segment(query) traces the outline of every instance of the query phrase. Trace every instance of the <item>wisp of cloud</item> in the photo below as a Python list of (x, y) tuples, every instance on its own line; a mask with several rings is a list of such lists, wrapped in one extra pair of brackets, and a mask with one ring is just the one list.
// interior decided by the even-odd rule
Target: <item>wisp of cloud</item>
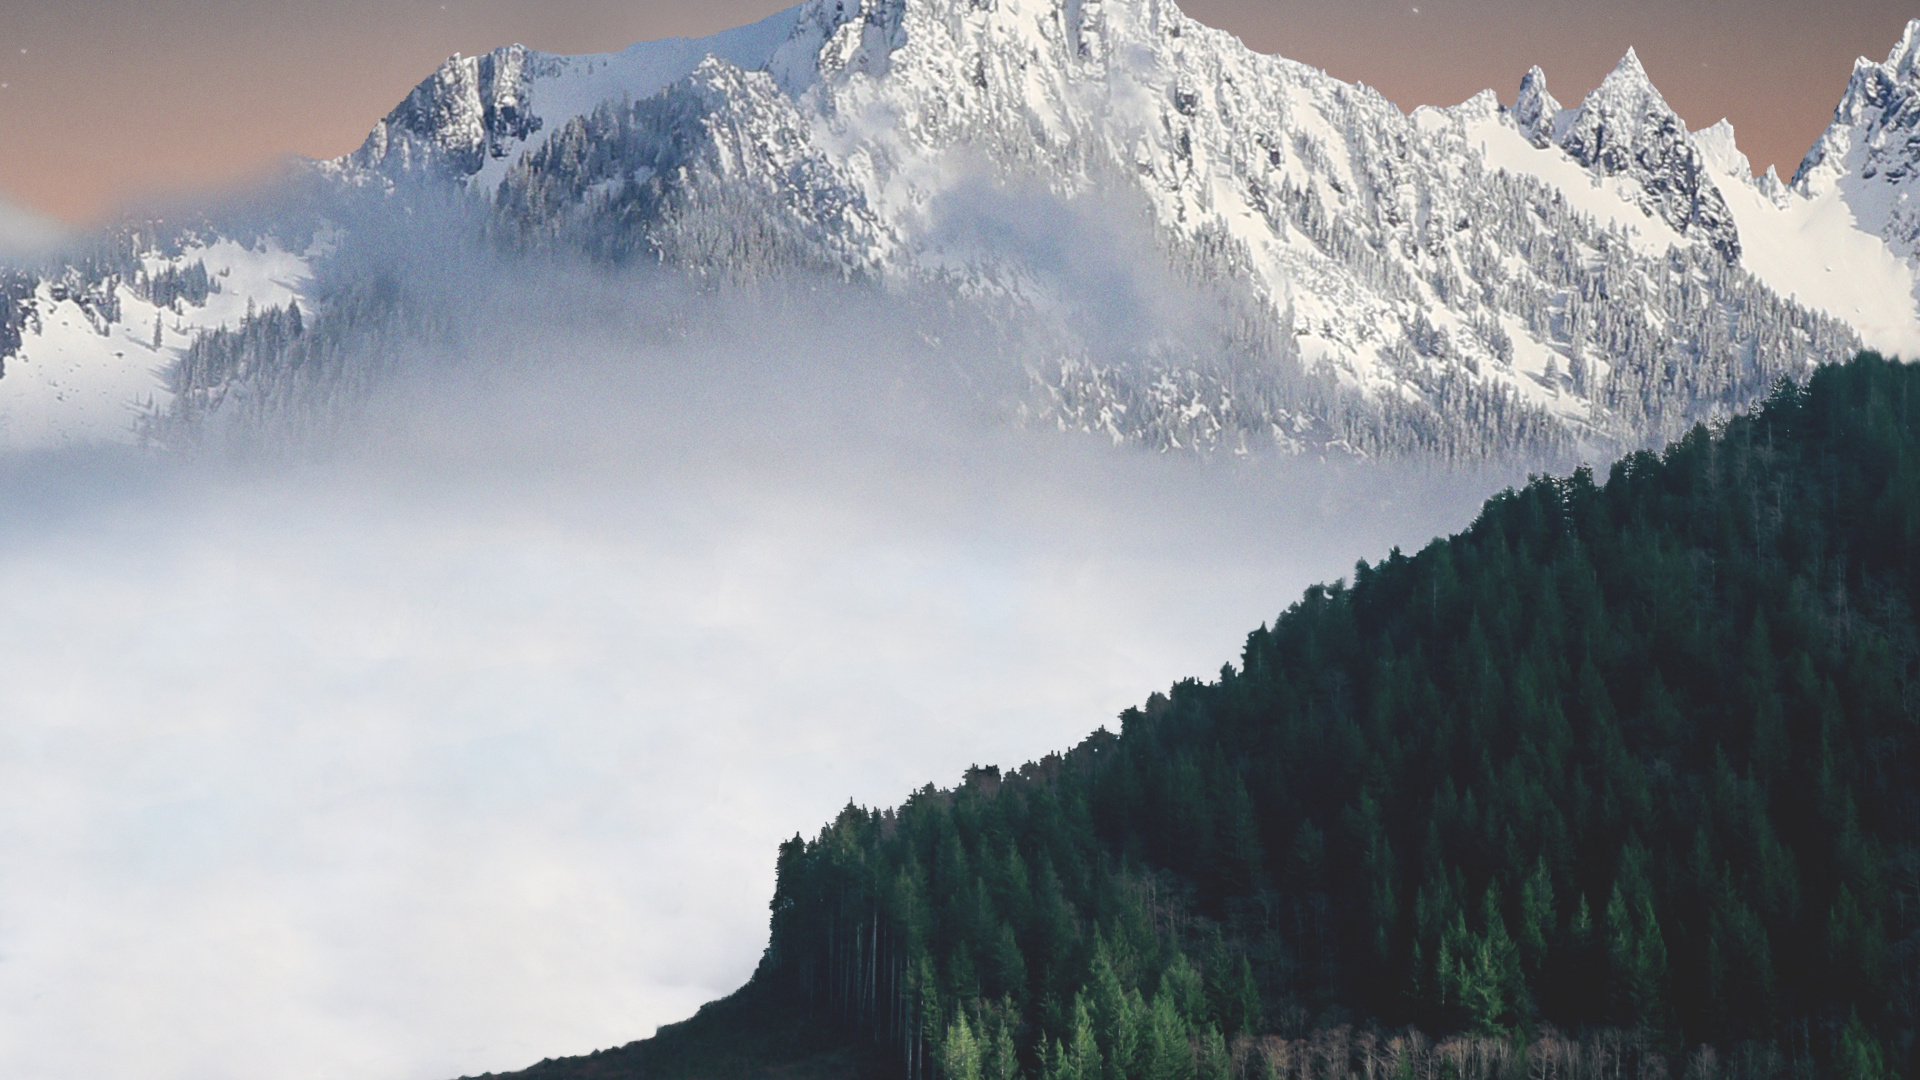
[(950, 785), (970, 763), (1015, 764), (1068, 746), (1174, 679), (1211, 674), (1308, 584), (1462, 524), (1502, 478), (1301, 462), (1209, 463), (1008, 428), (976, 409), (949, 369), (908, 357), (911, 332), (876, 307), (834, 299), (723, 311), (687, 340), (630, 333), (604, 285), (594, 301), (543, 319), (525, 298), (457, 357), (424, 355), (327, 436), (327, 447), (237, 461), (227, 454), (68, 454), (9, 461), (0, 472), (0, 739), (0, 1074), (51, 1078), (424, 1080), (508, 1068), (640, 1038), (744, 982), (764, 945), (776, 843), (823, 824), (846, 801), (889, 806), (926, 781)]

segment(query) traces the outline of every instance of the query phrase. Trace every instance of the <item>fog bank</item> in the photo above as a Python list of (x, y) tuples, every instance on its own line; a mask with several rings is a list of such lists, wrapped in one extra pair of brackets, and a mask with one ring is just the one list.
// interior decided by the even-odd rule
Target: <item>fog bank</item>
[(609, 316), (509, 320), (450, 355), (420, 355), (315, 445), (267, 456), (250, 436), (179, 455), (79, 454), (8, 460), (0, 470), (0, 739), (0, 1074), (54, 1078), (437, 1078), (511, 1068), (640, 1038), (743, 982), (764, 946), (776, 843), (818, 829), (845, 801), (890, 806), (927, 780), (950, 785), (970, 763), (1014, 764), (1065, 747), (1179, 677), (1209, 677), (1307, 585), (1463, 525), (1486, 494), (1513, 479), (1306, 462), (1205, 462), (1004, 427), (896, 324), (824, 305), (798, 317), (721, 319), (686, 341)]

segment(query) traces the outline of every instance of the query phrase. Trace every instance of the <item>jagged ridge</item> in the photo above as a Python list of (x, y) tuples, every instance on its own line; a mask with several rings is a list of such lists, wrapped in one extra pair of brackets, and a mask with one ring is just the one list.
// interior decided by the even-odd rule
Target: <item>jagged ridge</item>
[[(661, 262), (718, 282), (814, 273), (900, 293), (944, 292), (1005, 332), (1000, 350), (1029, 372), (1013, 416), (1168, 449), (1405, 452), (1464, 456), (1645, 443), (1750, 400), (1778, 377), (1850, 352), (1860, 341), (1843, 321), (1918, 343), (1909, 265), (1893, 260), (1873, 311), (1845, 289), (1812, 290), (1746, 258), (1747, 232), (1775, 228), (1809, 198), (1806, 165), (1793, 194), (1748, 176), (1728, 131), (1689, 133), (1631, 54), (1578, 109), (1561, 109), (1534, 68), (1510, 110), (1486, 93), (1456, 108), (1404, 114), (1375, 93), (1282, 58), (1257, 55), (1163, 0), (859, 0), (815, 0), (714, 39), (648, 43), (608, 57), (554, 57), (517, 47), (447, 63), (379, 124), (360, 151), (314, 169), (324, 184), (402, 202), (445, 191), (484, 211), (492, 238), (518, 250), (620, 263)], [(1101, 244), (1130, 231), (1150, 255), (1135, 306), (1165, 294), (1218, 315), (1197, 335), (1192, 320), (1147, 320), (1125, 341), (1103, 331), (1079, 269), (1060, 257), (1097, 206), (1131, 224), (1096, 232)], [(1912, 32), (1888, 64), (1859, 69), (1842, 113), (1884, 115), (1912, 74)], [(254, 379), (290, 378), (270, 356), (244, 366)], [(181, 385), (199, 401), (227, 400), (223, 387)], [(328, 296), (303, 296), (329, 335)]]

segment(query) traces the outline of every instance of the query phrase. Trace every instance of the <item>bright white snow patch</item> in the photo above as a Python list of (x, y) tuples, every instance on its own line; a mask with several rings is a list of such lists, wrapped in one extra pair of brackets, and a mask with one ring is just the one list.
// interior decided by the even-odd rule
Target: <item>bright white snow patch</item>
[[(270, 242), (254, 248), (223, 239), (209, 246), (196, 246), (171, 259), (148, 258), (148, 272), (203, 262), (215, 286), (203, 305), (161, 309), (137, 296), (125, 284), (117, 287), (120, 320), (109, 323), (89, 313), (76, 298), (55, 299), (55, 286), (42, 281), (34, 296), (35, 315), (23, 330), (21, 347), (0, 372), (0, 450), (39, 450), (98, 443), (131, 444), (139, 440), (142, 419), (165, 409), (172, 397), (167, 372), (198, 334), (223, 327), (238, 328), (252, 310), (303, 303), (311, 283), (308, 256), (287, 251)], [(155, 345), (156, 320), (159, 326), (159, 345)]]
[[(163, 372), (172, 355), (151, 348), (151, 332), (143, 339), (128, 322), (104, 323), (92, 317), (73, 299), (54, 300), (51, 287), (43, 281), (34, 296), (39, 324), (28, 328), (21, 351), (7, 361), (0, 377), (0, 448), (41, 449), (91, 443), (133, 443), (140, 417), (169, 399)], [(138, 315), (141, 304), (122, 288), (122, 309)]]
[(1571, 207), (1601, 223), (1618, 225), (1627, 232), (1636, 250), (1645, 255), (1659, 255), (1674, 246), (1692, 243), (1660, 218), (1632, 202), (1631, 194), (1635, 181), (1620, 177), (1602, 177), (1590, 172), (1556, 146), (1537, 148), (1504, 116), (1484, 116), (1465, 123), (1469, 141), (1482, 150), (1488, 168), (1533, 177), (1562, 192)]
[(1916, 310), (1916, 281), (1914, 264), (1899, 258), (1882, 238), (1859, 220), (1838, 186), (1827, 187), (1810, 196), (1797, 191), (1781, 191), (1779, 199), (1769, 198), (1752, 174), (1748, 158), (1736, 148), (1732, 126), (1724, 122), (1692, 135), (1734, 217), (1741, 241), (1743, 265), (1778, 294), (1852, 324), (1866, 346), (1890, 355), (1920, 358), (1920, 314)]

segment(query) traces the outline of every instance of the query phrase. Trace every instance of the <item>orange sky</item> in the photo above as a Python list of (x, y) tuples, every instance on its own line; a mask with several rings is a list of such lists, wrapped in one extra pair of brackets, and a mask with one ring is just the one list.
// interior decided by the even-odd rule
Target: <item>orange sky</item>
[[(444, 58), (515, 41), (556, 52), (608, 51), (650, 37), (711, 32), (779, 10), (788, 0), (277, 0), (0, 0), (0, 196), (70, 222), (95, 220), (128, 199), (232, 183), (260, 174), (286, 153), (330, 157), (356, 148), (370, 126)], [(1238, 34), (1253, 47), (1322, 66), (1341, 78), (1372, 84), (1403, 107), (1456, 102), (1487, 86), (1509, 102), (1523, 70), (1538, 62), (1557, 96), (1570, 105), (1599, 80), (1629, 45), (1636, 47), (1650, 75), (1692, 127), (1730, 118), (1756, 168), (1774, 164), (1787, 175), (1829, 117), (1857, 55), (1883, 59), (1916, 9), (1891, 0), (1184, 0), (1189, 14)]]

